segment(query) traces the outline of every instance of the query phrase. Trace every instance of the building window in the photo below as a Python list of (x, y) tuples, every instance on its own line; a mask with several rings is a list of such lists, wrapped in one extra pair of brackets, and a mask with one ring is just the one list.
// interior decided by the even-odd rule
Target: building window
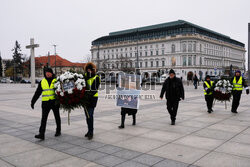
[(116, 58), (118, 58), (118, 54), (116, 54)]
[(145, 53), (145, 56), (147, 56), (147, 50)]
[(114, 59), (114, 55), (112, 55), (112, 59)]
[(106, 58), (105, 54), (104, 56), (104, 60)]
[(145, 49), (147, 49), (147, 46), (145, 46)]
[(200, 57), (200, 65), (202, 65), (202, 57)]
[(164, 55), (164, 50), (162, 50), (162, 55)]
[(127, 53), (125, 54), (127, 59), (128, 56)]
[(190, 55), (188, 58), (188, 66), (192, 66), (192, 57)]
[(153, 51), (151, 51), (151, 56), (153, 56)]
[(151, 61), (151, 67), (153, 67), (153, 61)]
[(164, 68), (165, 64), (165, 61), (162, 61), (162, 65)]
[(202, 52), (202, 44), (200, 44), (200, 52)]
[(186, 66), (187, 63), (185, 62), (187, 62), (186, 57), (187, 56), (183, 56), (183, 66)]
[(147, 67), (148, 63), (146, 61), (145, 63), (145, 67)]
[(157, 60), (156, 62), (156, 67), (158, 67), (159, 66), (159, 62)]
[(171, 47), (171, 52), (174, 53), (175, 53), (175, 45), (173, 43)]
[(186, 52), (186, 44), (184, 44), (186, 43), (182, 44), (182, 51), (185, 52)]
[(158, 55), (158, 51), (156, 51), (156, 55)]
[(193, 65), (196, 65), (196, 55), (194, 55), (193, 60)]
[(196, 43), (194, 43), (193, 47), (193, 51), (196, 52)]
[(130, 53), (130, 57), (132, 57), (132, 53)]
[(142, 52), (140, 52), (140, 56), (142, 56)]
[(192, 50), (192, 44), (188, 44), (188, 52), (191, 52)]
[(162, 44), (162, 47), (164, 47), (164, 44)]
[(175, 66), (176, 64), (176, 58), (174, 57), (171, 58), (172, 66)]
[(140, 62), (140, 69), (142, 66), (142, 62)]

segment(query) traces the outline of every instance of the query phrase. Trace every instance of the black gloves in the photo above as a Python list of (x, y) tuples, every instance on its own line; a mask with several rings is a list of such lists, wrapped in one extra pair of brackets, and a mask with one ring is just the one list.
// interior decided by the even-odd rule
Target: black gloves
[(211, 91), (211, 89), (209, 87), (206, 92), (209, 94)]
[(246, 94), (249, 94), (249, 89), (247, 89), (246, 92)]
[(31, 103), (31, 108), (34, 109), (34, 105), (35, 104)]

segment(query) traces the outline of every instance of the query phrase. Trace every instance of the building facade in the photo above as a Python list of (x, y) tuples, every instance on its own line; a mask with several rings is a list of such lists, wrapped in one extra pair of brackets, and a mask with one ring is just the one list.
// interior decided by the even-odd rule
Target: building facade
[(199, 79), (203, 79), (206, 74), (213, 75), (221, 75), (224, 73), (224, 69), (232, 65), (241, 70), (245, 70), (245, 45), (227, 36), (182, 20), (144, 27), (109, 33), (108, 36), (101, 37), (93, 41), (91, 49), (92, 55), (92, 61), (96, 63), (100, 71), (119, 71), (124, 67), (139, 68), (142, 73), (155, 73), (159, 70), (165, 72), (172, 68), (177, 72), (177, 75), (185, 80), (192, 75), (196, 73)]

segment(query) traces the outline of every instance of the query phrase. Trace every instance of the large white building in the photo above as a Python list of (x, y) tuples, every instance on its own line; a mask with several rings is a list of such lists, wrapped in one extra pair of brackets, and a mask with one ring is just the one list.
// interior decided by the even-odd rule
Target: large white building
[(172, 68), (177, 72), (179, 76), (186, 80), (188, 75), (196, 73), (199, 78), (204, 78), (206, 74), (213, 75), (219, 75), (223, 73), (223, 69), (232, 65), (244, 71), (245, 59), (245, 45), (227, 36), (182, 20), (177, 21), (144, 27), (109, 33), (109, 35), (101, 37), (93, 41), (91, 49), (92, 55), (92, 61), (96, 63), (100, 71), (104, 70), (117, 71), (121, 70), (121, 67), (130, 67), (139, 68), (143, 72), (153, 73), (162, 70), (166, 71)]

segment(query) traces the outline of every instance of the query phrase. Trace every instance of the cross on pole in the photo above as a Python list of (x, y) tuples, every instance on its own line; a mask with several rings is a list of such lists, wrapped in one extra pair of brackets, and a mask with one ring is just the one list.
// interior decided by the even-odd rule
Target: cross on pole
[(31, 87), (35, 87), (35, 48), (39, 47), (39, 44), (34, 44), (34, 38), (31, 38), (30, 41), (30, 45), (28, 45), (27, 44), (26, 49), (30, 49), (31, 59), (30, 58), (31, 72), (31, 78), (30, 76), (31, 83)]

